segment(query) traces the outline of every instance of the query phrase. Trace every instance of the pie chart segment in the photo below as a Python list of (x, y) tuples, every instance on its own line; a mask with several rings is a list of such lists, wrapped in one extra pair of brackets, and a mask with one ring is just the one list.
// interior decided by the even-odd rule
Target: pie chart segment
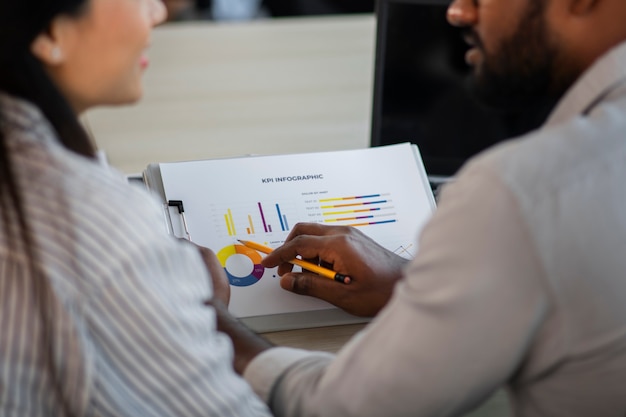
[(217, 257), (225, 271), (231, 285), (235, 286), (244, 287), (256, 284), (263, 276), (265, 269), (260, 263), (262, 258), (258, 252), (252, 249), (242, 245), (230, 245), (223, 248), (217, 253)]

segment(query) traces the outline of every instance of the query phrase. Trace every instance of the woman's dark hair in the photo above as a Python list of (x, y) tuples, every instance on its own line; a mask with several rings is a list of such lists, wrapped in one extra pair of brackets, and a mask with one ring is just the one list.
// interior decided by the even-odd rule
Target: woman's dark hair
[[(56, 131), (62, 144), (72, 151), (92, 158), (95, 151), (89, 138), (69, 104), (47, 74), (42, 63), (31, 53), (31, 44), (38, 35), (47, 30), (53, 18), (61, 14), (78, 15), (87, 7), (88, 0), (21, 0), (17, 1), (3, 0), (0, 4), (0, 91), (26, 100), (37, 106)], [(6, 205), (16, 204), (22, 232), (24, 236), (25, 223), (19, 206), (21, 201), (13, 174), (3, 126), (4, 112), (0, 107), (0, 208), (6, 209)], [(4, 218), (9, 210), (2, 210)]]
[(42, 64), (31, 52), (31, 44), (37, 35), (47, 30), (53, 18), (61, 14), (78, 15), (87, 7), (88, 0), (32, 0), (8, 1), (3, 0), (0, 4), (0, 90), (32, 102), (41, 110), (57, 132), (61, 141), (68, 149), (87, 156), (93, 156), (94, 152), (92, 144), (67, 101), (61, 94), (46, 73)]
[[(31, 52), (31, 44), (38, 35), (48, 30), (53, 18), (59, 15), (77, 16), (85, 11), (90, 0), (0, 0), (0, 91), (31, 102), (40, 110), (54, 128), (61, 143), (69, 150), (88, 157), (93, 157), (95, 152), (91, 141), (68, 102), (47, 74), (43, 65)], [(29, 226), (11, 160), (5, 129), (5, 116), (0, 105), (0, 208), (2, 224), (0, 231), (7, 234), (7, 241), (17, 238), (23, 242), (29, 261), (29, 265), (34, 278), (35, 295), (43, 325), (43, 345), (47, 356), (48, 370), (56, 390), (57, 398), (67, 415), (70, 411), (62, 391), (62, 384), (54, 364), (54, 347), (52, 341), (53, 318), (48, 312), (51, 285), (44, 274), (37, 265), (35, 245), (34, 239), (29, 232)], [(11, 236), (10, 221), (17, 221), (19, 236)], [(10, 277), (0, 277), (0, 279), (10, 279)]]

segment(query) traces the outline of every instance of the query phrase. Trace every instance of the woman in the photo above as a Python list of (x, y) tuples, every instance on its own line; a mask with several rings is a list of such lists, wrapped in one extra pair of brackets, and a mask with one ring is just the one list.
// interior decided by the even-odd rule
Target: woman
[(164, 6), (157, 0), (0, 0), (0, 416), (52, 416), (107, 415), (116, 416), (267, 415), (267, 410), (232, 369), (232, 350), (229, 340), (215, 331), (215, 313), (202, 302), (213, 295), (209, 269), (216, 283), (223, 283), (223, 273), (212, 254), (169, 237), (163, 229), (160, 207), (146, 192), (129, 186), (122, 175), (97, 163), (93, 146), (76, 117), (92, 106), (135, 102), (142, 95), (140, 76), (149, 64), (146, 54), (151, 28), (165, 19)]

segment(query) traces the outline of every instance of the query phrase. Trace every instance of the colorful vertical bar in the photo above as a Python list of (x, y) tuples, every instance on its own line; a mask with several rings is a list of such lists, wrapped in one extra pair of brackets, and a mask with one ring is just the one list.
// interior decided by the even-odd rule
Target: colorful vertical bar
[(248, 219), (250, 227), (249, 228), (249, 233), (247, 234), (255, 234), (255, 231), (251, 215), (248, 215)]
[(230, 223), (228, 216), (228, 214), (224, 214), (224, 218), (225, 224), (227, 228), (227, 231), (229, 236), (233, 236), (233, 235)]
[(281, 213), (279, 204), (275, 204), (276, 210), (277, 210), (278, 218), (280, 222), (282, 232), (288, 230), (285, 225), (285, 223), (283, 219), (283, 215)]
[(224, 219), (227, 229), (229, 236), (232, 236), (236, 234), (236, 229), (235, 231), (234, 223), (231, 210), (229, 208), (224, 216)]
[(260, 202), (258, 202), (258, 207), (265, 232), (267, 233), (268, 232), (268, 228), (263, 211), (262, 206)]

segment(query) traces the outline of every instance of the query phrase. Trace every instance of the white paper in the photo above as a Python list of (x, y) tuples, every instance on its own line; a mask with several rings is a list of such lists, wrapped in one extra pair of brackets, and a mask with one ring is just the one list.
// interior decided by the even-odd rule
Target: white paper
[[(417, 235), (434, 210), (434, 203), (421, 160), (409, 143), (366, 149), (290, 155), (260, 156), (160, 164), (166, 200), (183, 200), (185, 218), (191, 238), (196, 243), (210, 248), (217, 253), (231, 281), (231, 312), (238, 317), (246, 317), (334, 308), (323, 301), (293, 294), (281, 289), (275, 269), (265, 269), (258, 264), (263, 255), (238, 244), (237, 240), (252, 240), (274, 248), (282, 244), (296, 222), (315, 222), (333, 225), (354, 225), (387, 248), (409, 258), (417, 251)], [(171, 217), (177, 220), (173, 227), (177, 235), (183, 236), (181, 218), (173, 208)]]

